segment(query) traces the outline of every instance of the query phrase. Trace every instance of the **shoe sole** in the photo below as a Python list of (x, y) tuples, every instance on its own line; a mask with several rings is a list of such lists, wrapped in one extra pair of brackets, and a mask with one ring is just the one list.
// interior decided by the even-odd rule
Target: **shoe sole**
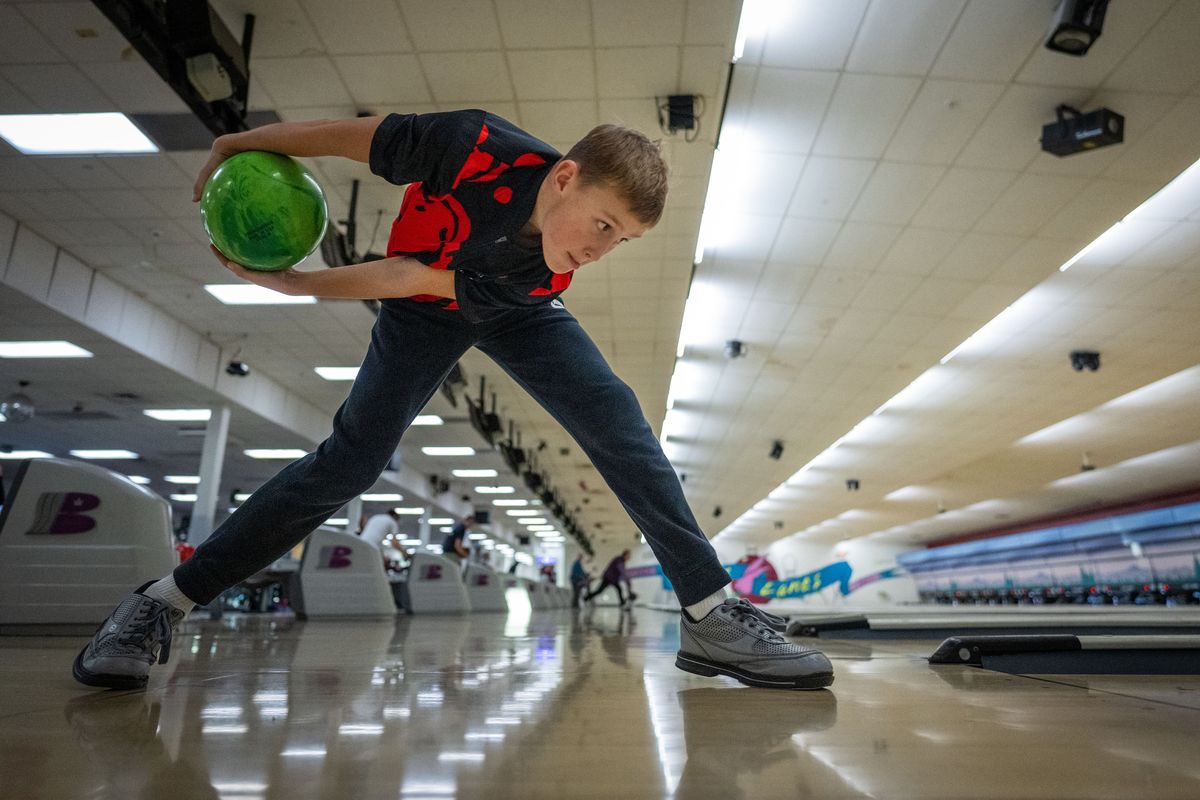
[(699, 657), (678, 652), (675, 664), (681, 670), (706, 677), (712, 677), (718, 674), (723, 674), (736, 679), (746, 685), (762, 688), (810, 690), (825, 688), (831, 685), (835, 679), (831, 672), (786, 678), (763, 675), (716, 663)]
[(84, 685), (116, 689), (144, 689), (148, 682), (148, 676), (131, 676), (98, 674), (90, 672), (83, 666), (82, 661), (88, 646), (86, 645), (76, 657), (73, 666), (73, 675), (76, 680)]

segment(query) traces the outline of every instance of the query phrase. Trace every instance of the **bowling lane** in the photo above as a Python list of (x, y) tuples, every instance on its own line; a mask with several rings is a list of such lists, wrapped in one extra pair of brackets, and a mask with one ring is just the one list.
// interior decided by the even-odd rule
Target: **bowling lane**
[(787, 692), (746, 688), (727, 678), (703, 679), (673, 668), (679, 628), (674, 614), (638, 609), (631, 613), (602, 608), (578, 614), (563, 611), (365, 621), (308, 621), (254, 615), (185, 623), (168, 665), (154, 673), (147, 693), (98, 692), (81, 688), (70, 679), (70, 662), (82, 639), (0, 637), (0, 796), (72, 798), (118, 797), (223, 798), (546, 798), (1003, 797), (1200, 796), (1199, 678), (1028, 678), (959, 667), (932, 667), (924, 661), (936, 641), (824, 642), (838, 677), (831, 691)]

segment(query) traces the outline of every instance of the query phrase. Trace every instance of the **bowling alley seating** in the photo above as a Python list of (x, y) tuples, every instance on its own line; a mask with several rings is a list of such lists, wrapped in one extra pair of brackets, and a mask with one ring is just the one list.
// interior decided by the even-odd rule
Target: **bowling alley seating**
[(416, 553), (409, 568), (405, 596), (405, 610), (411, 614), (448, 613), (463, 613), (471, 611), (472, 607), (457, 563), (438, 555), (430, 553)]
[(12, 626), (62, 626), (61, 633), (83, 627), (89, 634), (125, 595), (148, 580), (168, 574), (178, 563), (171, 530), (170, 506), (164, 499), (117, 473), (89, 463), (62, 459), (39, 459), (20, 462), (0, 520), (0, 631)]
[(508, 611), (508, 606), (505, 596), (505, 582), (501, 576), (487, 566), (477, 563), (470, 563), (466, 568), (463, 579), (472, 612), (481, 612)]
[(309, 535), (306, 541), (292, 603), (298, 618), (337, 616), (394, 616), (396, 609), (390, 585), (377, 548), (357, 536), (343, 531), (320, 528)]

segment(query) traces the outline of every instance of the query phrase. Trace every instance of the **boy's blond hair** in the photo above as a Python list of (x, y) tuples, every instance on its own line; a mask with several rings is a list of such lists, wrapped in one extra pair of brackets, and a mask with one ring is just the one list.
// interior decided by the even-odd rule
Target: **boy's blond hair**
[(604, 185), (614, 189), (627, 204), (631, 213), (641, 222), (649, 226), (655, 225), (661, 218), (668, 189), (668, 167), (663, 159), (659, 142), (653, 141), (639, 131), (616, 124), (603, 124), (594, 128), (570, 149), (565, 158), (579, 163), (581, 179), (584, 185)]

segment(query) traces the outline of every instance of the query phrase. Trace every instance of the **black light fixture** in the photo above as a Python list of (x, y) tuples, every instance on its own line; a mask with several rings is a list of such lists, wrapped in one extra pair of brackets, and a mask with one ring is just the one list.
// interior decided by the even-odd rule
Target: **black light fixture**
[(1047, 49), (1078, 57), (1084, 56), (1100, 35), (1107, 6), (1109, 0), (1061, 0), (1056, 10), (1045, 45)]

